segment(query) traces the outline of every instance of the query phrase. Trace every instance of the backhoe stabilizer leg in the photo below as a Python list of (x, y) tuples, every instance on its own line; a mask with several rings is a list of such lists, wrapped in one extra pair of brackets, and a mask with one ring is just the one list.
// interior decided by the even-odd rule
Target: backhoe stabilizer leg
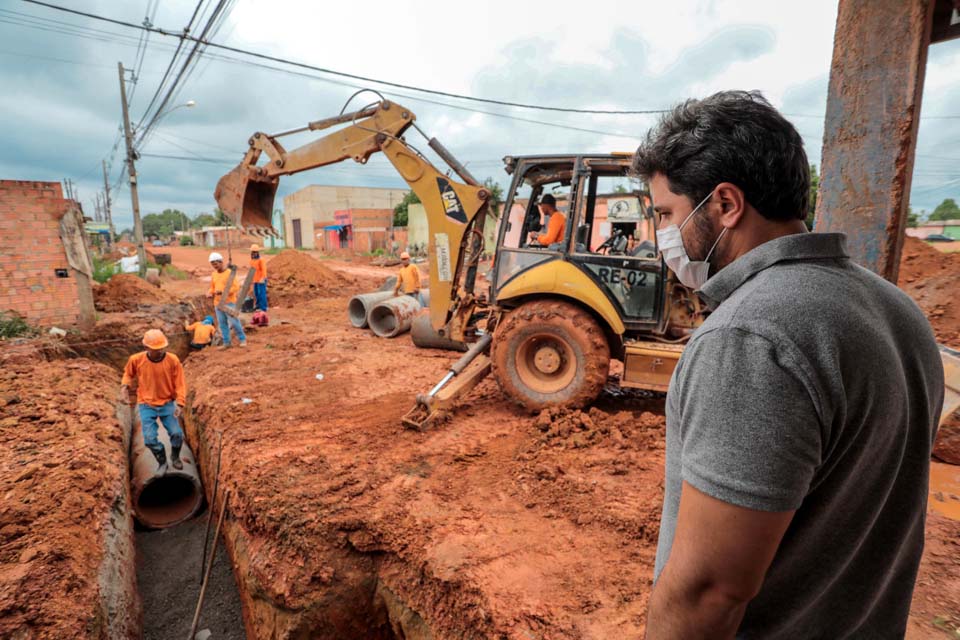
[(451, 367), (443, 379), (428, 394), (418, 394), (415, 405), (402, 417), (402, 424), (406, 427), (420, 431), (427, 430), (440, 411), (448, 409), (464, 395), (471, 390), (490, 373), (492, 362), (487, 353), (493, 334), (486, 334), (476, 343), (455, 363)]

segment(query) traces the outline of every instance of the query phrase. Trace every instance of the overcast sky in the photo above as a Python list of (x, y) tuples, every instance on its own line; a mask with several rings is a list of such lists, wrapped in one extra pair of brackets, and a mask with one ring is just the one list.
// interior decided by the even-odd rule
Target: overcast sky
[[(687, 97), (701, 97), (722, 89), (759, 89), (788, 116), (803, 135), (810, 161), (819, 164), (837, 0), (813, 0), (803, 3), (733, 0), (675, 0), (671, 2), (527, 2), (488, 0), (469, 13), (447, 1), (351, 4), (295, 0), (238, 0), (213, 40), (358, 75), (478, 97), (566, 107), (639, 110), (666, 108)], [(146, 157), (138, 163), (142, 213), (177, 207), (192, 216), (215, 207), (212, 196), (218, 177), (239, 161), (253, 131), (277, 132), (338, 113), (356, 87), (370, 86), (413, 110), (426, 133), (436, 136), (480, 178), (493, 177), (506, 186), (501, 159), (506, 154), (590, 151), (631, 151), (657, 117), (561, 114), (464, 102), (309, 72), (288, 73), (209, 56), (243, 57), (210, 49), (171, 104), (195, 100), (197, 107), (176, 109), (164, 117), (140, 152), (189, 158), (194, 160)], [(122, 175), (123, 146), (118, 136), (120, 109), (117, 62), (135, 67), (140, 32), (11, 0), (0, 1), (0, 75), (6, 89), (0, 96), (0, 114), (7, 136), (0, 154), (0, 179), (73, 180), (89, 216), (95, 192), (103, 189), (101, 159), (111, 164), (115, 225), (130, 226), (130, 195)], [(933, 209), (944, 197), (960, 198), (960, 40), (932, 46), (929, 57), (911, 203), (915, 209)], [(384, 159), (374, 157), (366, 167), (349, 162), (282, 179), (278, 198), (310, 183), (401, 187), (405, 185)], [(141, 119), (173, 54), (176, 38), (150, 36), (130, 109), (135, 123)], [(78, 9), (136, 23), (142, 22), (151, 0), (53, 0)], [(154, 16), (154, 25), (173, 31), (184, 28), (197, 0), (162, 0)], [(310, 139), (309, 135), (284, 139), (288, 149)]]

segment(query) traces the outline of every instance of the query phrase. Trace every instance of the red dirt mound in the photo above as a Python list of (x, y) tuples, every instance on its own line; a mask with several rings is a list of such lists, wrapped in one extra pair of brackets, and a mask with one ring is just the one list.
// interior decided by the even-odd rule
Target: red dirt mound
[(350, 295), (346, 288), (347, 280), (309, 255), (296, 250), (284, 250), (271, 260), (268, 267), (269, 295), (294, 298), (313, 297), (327, 297), (339, 295)]
[(127, 444), (114, 405), (120, 374), (103, 365), (83, 360), (13, 364), (0, 371), (0, 542), (0, 638), (137, 638), (139, 605), (135, 590), (132, 526), (124, 504), (128, 501), (125, 455)]
[[(898, 285), (918, 303), (931, 323), (938, 341), (954, 348), (960, 348), (960, 305), (956, 300), (960, 287), (960, 253), (944, 253), (916, 238), (907, 237), (903, 248)], [(934, 449), (934, 456), (946, 462), (960, 465), (960, 412), (956, 412), (940, 429)]]
[(132, 274), (119, 274), (112, 277), (104, 284), (94, 287), (94, 294), (95, 306), (98, 311), (112, 312), (134, 311), (142, 304), (167, 304), (176, 303), (177, 299), (171, 294)]
[(907, 237), (903, 249), (899, 277), (897, 284), (917, 302), (928, 318), (939, 342), (955, 348), (960, 348), (960, 305), (957, 301), (957, 296), (960, 291), (960, 253), (943, 253), (924, 242), (915, 238)]

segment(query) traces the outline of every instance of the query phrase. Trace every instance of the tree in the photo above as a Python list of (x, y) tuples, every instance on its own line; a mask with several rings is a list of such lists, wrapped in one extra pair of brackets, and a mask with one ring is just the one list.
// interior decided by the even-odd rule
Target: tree
[(812, 230), (814, 225), (814, 217), (817, 200), (817, 195), (819, 184), (819, 176), (816, 164), (810, 164), (810, 186), (808, 210), (805, 222), (807, 228)]
[(393, 226), (398, 227), (408, 226), (408, 209), (410, 204), (416, 204), (422, 202), (413, 191), (409, 191), (398, 205), (394, 207)]
[(489, 177), (484, 180), (482, 184), (490, 192), (488, 214), (492, 217), (496, 218), (503, 202), (503, 192), (502, 187), (491, 177)]
[(216, 226), (217, 220), (215, 216), (208, 213), (200, 213), (192, 219), (190, 224), (191, 228), (199, 229), (205, 226)]
[(621, 183), (619, 183), (614, 187), (613, 192), (616, 194), (626, 194), (630, 192), (627, 187)]
[(939, 221), (960, 219), (960, 207), (953, 198), (946, 198), (937, 206), (929, 216), (928, 221)]
[(920, 213), (913, 211), (912, 207), (908, 206), (907, 213), (907, 227), (917, 227), (920, 222)]
[(190, 224), (190, 219), (186, 214), (178, 210), (172, 209), (167, 209), (160, 213), (152, 213), (144, 216), (142, 220), (143, 232), (145, 236), (172, 236), (174, 231), (186, 230)]

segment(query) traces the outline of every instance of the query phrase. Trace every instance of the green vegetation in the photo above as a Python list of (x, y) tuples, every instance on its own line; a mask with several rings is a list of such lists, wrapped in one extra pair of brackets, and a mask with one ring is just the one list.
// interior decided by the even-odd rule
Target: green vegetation
[(38, 330), (30, 325), (24, 318), (15, 312), (10, 311), (8, 312), (0, 312), (0, 339), (8, 339), (21, 336), (28, 336), (37, 334)]
[(939, 221), (960, 219), (960, 208), (954, 198), (946, 198), (937, 206), (929, 216), (928, 221)]
[(276, 255), (285, 249), (277, 247), (273, 248), (267, 248), (261, 249), (260, 253), (270, 255)]
[(482, 183), (485, 188), (487, 188), (490, 193), (488, 215), (492, 218), (496, 219), (498, 217), (501, 206), (503, 202), (503, 189), (492, 177), (488, 177)]
[(194, 242), (190, 236), (180, 236), (179, 241), (179, 246), (193, 246)]
[(171, 264), (169, 264), (162, 267), (162, 274), (167, 277), (173, 280), (185, 280), (190, 278), (189, 274), (179, 269)]
[(810, 164), (810, 189), (808, 211), (805, 221), (807, 228), (812, 230), (814, 225), (814, 218), (817, 200), (817, 195), (819, 184), (819, 176), (816, 164)]
[(102, 284), (109, 280), (114, 275), (118, 272), (118, 265), (114, 262), (103, 258), (97, 255), (92, 255), (93, 269), (93, 279), (98, 283)]
[(413, 191), (409, 191), (404, 197), (400, 204), (397, 205), (394, 209), (393, 226), (398, 227), (408, 226), (408, 208), (410, 204), (414, 204), (422, 202)]

